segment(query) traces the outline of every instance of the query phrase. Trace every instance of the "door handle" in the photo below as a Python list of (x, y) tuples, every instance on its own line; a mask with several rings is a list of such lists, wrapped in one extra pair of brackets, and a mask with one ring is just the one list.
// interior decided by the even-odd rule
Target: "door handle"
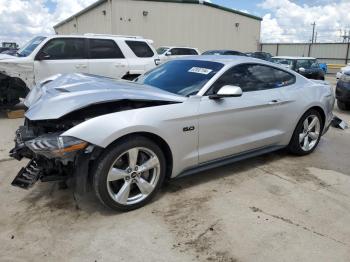
[(81, 67), (82, 68), (87, 68), (87, 65), (86, 64), (82, 64)]
[(271, 105), (278, 105), (283, 103), (283, 101), (281, 100), (276, 99), (269, 101), (268, 104)]

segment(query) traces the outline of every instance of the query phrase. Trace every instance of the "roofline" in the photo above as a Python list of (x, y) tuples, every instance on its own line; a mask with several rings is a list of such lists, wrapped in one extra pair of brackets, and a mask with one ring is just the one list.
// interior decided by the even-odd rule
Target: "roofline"
[(100, 5), (108, 1), (109, 0), (99, 0), (90, 5), (73, 15), (67, 18), (53, 26), (54, 30), (55, 29), (60, 26), (70, 21), (76, 17), (81, 15)]
[[(221, 10), (240, 15), (245, 16), (262, 22), (262, 18), (257, 16), (246, 13), (233, 9), (219, 5), (208, 2), (204, 0), (135, 0), (138, 1), (143, 1), (164, 2), (173, 3), (194, 4), (198, 4), (215, 8)], [(99, 0), (94, 3), (88, 6), (82, 10), (53, 26), (54, 29), (70, 21), (76, 17), (81, 15), (102, 4), (108, 1), (109, 0)]]

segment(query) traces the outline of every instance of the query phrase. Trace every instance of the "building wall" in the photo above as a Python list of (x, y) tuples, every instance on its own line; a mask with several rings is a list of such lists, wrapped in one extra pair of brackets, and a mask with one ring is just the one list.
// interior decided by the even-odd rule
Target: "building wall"
[(56, 34), (71, 34), (94, 33), (98, 33), (111, 34), (111, 2), (107, 1), (107, 2), (103, 3), (88, 11), (80, 15), (75, 17), (66, 23), (63, 24), (56, 28), (55, 27)]
[[(92, 9), (72, 20), (55, 28), (57, 34), (84, 33), (107, 33), (129, 35), (139, 35), (154, 40), (154, 46), (157, 47), (164, 45), (192, 46), (198, 48), (202, 51), (213, 49), (232, 49), (242, 51), (256, 51), (258, 48), (260, 33), (260, 21), (252, 18), (207, 6), (195, 4), (163, 2), (150, 1), (110, 0)], [(106, 9), (106, 16), (101, 12)], [(146, 17), (144, 11), (148, 12)]]

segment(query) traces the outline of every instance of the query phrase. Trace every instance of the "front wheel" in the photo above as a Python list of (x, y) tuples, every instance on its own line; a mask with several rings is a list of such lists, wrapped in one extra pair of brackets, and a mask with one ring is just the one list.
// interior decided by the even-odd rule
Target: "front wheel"
[(143, 206), (149, 202), (161, 186), (165, 176), (165, 167), (166, 163), (164, 155), (159, 146), (149, 139), (141, 136), (137, 136), (121, 140), (106, 151), (97, 162), (93, 181), (95, 192), (100, 201), (107, 206), (115, 210), (122, 211), (129, 211)]
[(300, 120), (294, 132), (288, 148), (290, 152), (296, 155), (300, 155), (300, 156), (309, 154), (313, 152), (317, 146), (321, 137), (323, 126), (322, 119), (318, 111), (312, 109), (305, 113)]

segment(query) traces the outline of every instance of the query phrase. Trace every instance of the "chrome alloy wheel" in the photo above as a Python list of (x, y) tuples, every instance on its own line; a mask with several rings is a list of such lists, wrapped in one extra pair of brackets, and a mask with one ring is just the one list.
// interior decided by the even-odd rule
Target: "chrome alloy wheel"
[(152, 193), (156, 186), (160, 176), (160, 162), (156, 154), (149, 149), (141, 147), (134, 147), (123, 153), (116, 159), (109, 170), (107, 177), (107, 187), (109, 195), (111, 196), (113, 200), (122, 205), (129, 205), (139, 203)]
[(310, 115), (304, 120), (303, 124), (302, 133), (299, 134), (299, 142), (302, 149), (303, 150), (307, 152), (313, 149), (317, 143), (320, 135), (321, 127), (320, 121), (318, 117), (315, 115)]

